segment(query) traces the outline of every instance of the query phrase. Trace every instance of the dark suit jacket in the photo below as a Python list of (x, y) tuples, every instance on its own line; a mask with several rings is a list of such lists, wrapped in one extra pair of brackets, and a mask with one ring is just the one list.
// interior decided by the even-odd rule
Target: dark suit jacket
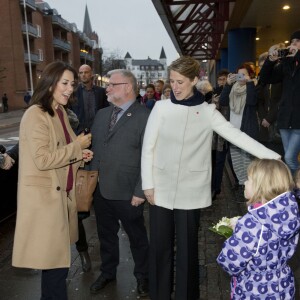
[(102, 196), (107, 199), (114, 200), (131, 200), (133, 195), (144, 198), (144, 196), (141, 185), (141, 154), (144, 132), (149, 114), (149, 110), (135, 101), (121, 117), (109, 134), (108, 129), (113, 108), (113, 106), (108, 107), (99, 111), (96, 116), (92, 128), (92, 150), (94, 153), (94, 157), (90, 164), (90, 170), (99, 170), (99, 186)]
[[(76, 94), (77, 102), (71, 105), (72, 112), (73, 111), (74, 111), (78, 118), (79, 122), (79, 126), (77, 130), (78, 134), (79, 133), (84, 129), (83, 126), (85, 120), (84, 105), (83, 100), (84, 102), (83, 95), (83, 86), (79, 84)], [(109, 106), (107, 99), (105, 88), (99, 87), (97, 86), (93, 86), (92, 89), (94, 90), (95, 96), (95, 113), (100, 109), (104, 108)]]

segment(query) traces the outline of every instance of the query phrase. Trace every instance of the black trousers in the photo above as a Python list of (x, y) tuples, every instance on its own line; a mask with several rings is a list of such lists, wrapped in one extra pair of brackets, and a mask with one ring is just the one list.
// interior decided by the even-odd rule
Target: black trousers
[(115, 278), (119, 261), (119, 245), (118, 232), (120, 228), (119, 219), (122, 223), (123, 227), (129, 238), (132, 255), (135, 263), (134, 274), (137, 279), (144, 279), (148, 278), (148, 252), (149, 246), (147, 234), (144, 222), (143, 212), (144, 204), (137, 207), (131, 205), (131, 200), (109, 200), (102, 197), (97, 186), (94, 196), (94, 207), (96, 216), (98, 235), (100, 242), (100, 253), (102, 263), (100, 269), (103, 277), (109, 279)]
[(149, 287), (151, 300), (170, 300), (173, 289), (174, 267), (174, 241), (176, 246), (176, 273), (175, 300), (195, 300), (199, 298), (199, 273), (198, 250), (198, 233), (200, 213), (200, 209), (190, 210), (173, 210), (167, 209), (157, 206), (150, 206), (150, 238), (149, 271)]
[(41, 285), (41, 300), (66, 300), (68, 299), (66, 281), (68, 273), (69, 268), (58, 268), (56, 269), (42, 270)]

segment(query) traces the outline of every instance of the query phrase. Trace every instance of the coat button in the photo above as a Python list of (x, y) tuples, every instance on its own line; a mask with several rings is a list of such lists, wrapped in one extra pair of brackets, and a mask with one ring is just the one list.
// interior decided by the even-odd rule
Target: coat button
[(60, 191), (60, 187), (58, 185), (56, 189), (58, 191)]

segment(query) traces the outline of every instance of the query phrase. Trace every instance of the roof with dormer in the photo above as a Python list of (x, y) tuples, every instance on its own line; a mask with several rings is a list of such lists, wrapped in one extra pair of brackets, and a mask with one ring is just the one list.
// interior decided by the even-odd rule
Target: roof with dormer
[(149, 57), (147, 58), (149, 59), (133, 59), (132, 61), (132, 65), (135, 66), (163, 66), (163, 64), (161, 64), (158, 60), (154, 60)]

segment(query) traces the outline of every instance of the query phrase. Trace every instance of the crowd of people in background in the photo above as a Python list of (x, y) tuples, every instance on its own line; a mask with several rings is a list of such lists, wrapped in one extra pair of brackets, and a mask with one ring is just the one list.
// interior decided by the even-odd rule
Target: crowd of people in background
[[(28, 108), (21, 121), (20, 142), (6, 153), (0, 154), (0, 167), (8, 171), (19, 160), (18, 212), (12, 262), (13, 266), (42, 269), (42, 299), (67, 299), (66, 279), (70, 262), (69, 244), (75, 242), (84, 273), (92, 269), (83, 221), (90, 213), (76, 212), (74, 182), (79, 167), (101, 172), (94, 195), (94, 204), (100, 248), (101, 263), (99, 276), (90, 287), (91, 293), (98, 293), (115, 280), (119, 263), (118, 234), (121, 222), (130, 242), (138, 294), (143, 297), (149, 294), (152, 300), (171, 299), (175, 282), (175, 300), (195, 300), (199, 298), (198, 237), (200, 210), (211, 205), (221, 192), (224, 166), (227, 162), (235, 178), (235, 201), (248, 204), (249, 212), (239, 220), (233, 236), (226, 241), (217, 261), (232, 277), (231, 283), (232, 299), (277, 295), (283, 298), (294, 299), (295, 289), (293, 276), (286, 262), (293, 254), (299, 239), (299, 211), (296, 199), (299, 199), (300, 105), (300, 30), (291, 34), (291, 43), (287, 50), (285, 44), (276, 44), (259, 56), (257, 70), (253, 62), (244, 61), (233, 71), (224, 69), (217, 72), (215, 88), (207, 78), (199, 78), (200, 65), (194, 58), (183, 56), (172, 62), (168, 68), (169, 78), (166, 82), (159, 80), (146, 86), (142, 97), (135, 76), (128, 70), (109, 71), (106, 89), (93, 85), (93, 74), (89, 65), (79, 67), (79, 85), (76, 89), (77, 71), (62, 62), (48, 64), (33, 95), (26, 93), (24, 100)], [(254, 264), (264, 274), (266, 283), (250, 289), (243, 280), (244, 275), (258, 282)], [(150, 242), (148, 238), (143, 213), (146, 200), (150, 206)], [(275, 257), (270, 264), (262, 264), (260, 258), (266, 260), (269, 253)], [(8, 99), (5, 93), (2, 98), (4, 111), (8, 110)], [(28, 214), (32, 220), (34, 228), (26, 226)], [(268, 241), (281, 245), (275, 249), (269, 245)], [(252, 235), (251, 241), (243, 239), (244, 234)], [(274, 289), (273, 284), (283, 286), (281, 291)], [(278, 223), (275, 217), (278, 213), (282, 221)], [(289, 285), (281, 284), (288, 279)], [(37, 204), (43, 198), (43, 205)], [(282, 216), (282, 209), (288, 214)], [(274, 265), (278, 266), (274, 275)]]

